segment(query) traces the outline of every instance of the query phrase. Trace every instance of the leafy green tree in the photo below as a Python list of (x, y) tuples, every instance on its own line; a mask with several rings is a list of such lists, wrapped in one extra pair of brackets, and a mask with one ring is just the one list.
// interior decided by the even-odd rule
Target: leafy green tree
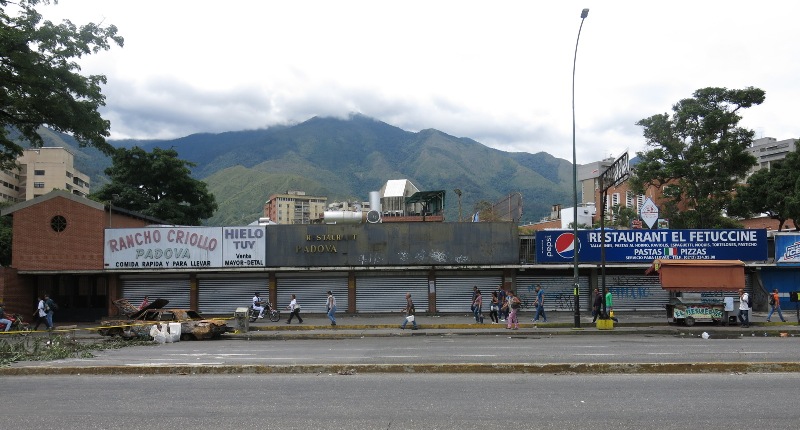
[(783, 230), (783, 226), (791, 218), (794, 223), (794, 227), (798, 228), (798, 217), (800, 217), (800, 151), (797, 140), (794, 151), (787, 154), (785, 159), (773, 163), (770, 169), (763, 169), (759, 170), (749, 177), (746, 184), (738, 186), (736, 194), (728, 210), (728, 214), (734, 216), (748, 217), (764, 213), (779, 222), (779, 230)]
[[(114, 148), (104, 140), (109, 134), (110, 123), (99, 115), (98, 108), (106, 104), (99, 85), (107, 83), (104, 75), (81, 76), (76, 59), (110, 48), (110, 42), (123, 46), (124, 39), (117, 35), (117, 28), (112, 25), (104, 27), (91, 23), (78, 27), (67, 19), (58, 25), (44, 19), (34, 8), (40, 4), (49, 4), (51, 0), (0, 0), (0, 168), (7, 170), (13, 168), (16, 157), (24, 150), (15, 140), (29, 141), (33, 146), (42, 146), (43, 140), (37, 133), (38, 128), (45, 125), (60, 132), (71, 133), (81, 146), (93, 146), (110, 155)], [(16, 13), (10, 15), (7, 9)]]
[(122, 148), (116, 149), (112, 157), (112, 166), (105, 170), (111, 181), (90, 197), (95, 200), (104, 202), (180, 225), (200, 225), (201, 221), (212, 216), (217, 207), (214, 195), (208, 192), (206, 184), (191, 177), (191, 168), (194, 163), (179, 159), (177, 150), (154, 148), (150, 154), (137, 146), (130, 149)]
[(765, 98), (765, 92), (759, 88), (731, 89), (710, 87), (695, 91), (692, 98), (682, 100), (673, 106), (673, 115), (659, 114), (641, 120), (636, 124), (644, 127), (644, 135), (648, 149), (637, 154), (640, 160), (633, 172), (630, 182), (635, 192), (642, 193), (649, 187), (654, 187), (662, 190), (664, 200), (662, 215), (670, 220), (672, 228), (723, 228), (733, 223), (722, 215), (729, 204), (736, 185), (756, 163), (756, 159), (746, 150), (752, 144), (754, 132), (738, 126), (740, 119), (739, 110), (761, 104)]

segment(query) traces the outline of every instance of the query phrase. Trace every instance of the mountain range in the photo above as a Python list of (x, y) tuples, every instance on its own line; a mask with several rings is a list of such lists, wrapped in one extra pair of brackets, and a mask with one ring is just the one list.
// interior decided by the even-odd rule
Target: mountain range
[[(537, 154), (506, 152), (490, 148), (472, 139), (455, 137), (434, 129), (411, 132), (362, 115), (352, 115), (346, 119), (315, 117), (293, 126), (275, 126), (265, 129), (219, 133), (203, 133), (170, 140), (110, 140), (115, 147), (140, 147), (148, 151), (155, 147), (174, 148), (182, 159), (194, 163), (193, 176), (207, 183), (219, 206), (214, 216), (206, 221), (207, 225), (245, 225), (263, 216), (263, 206), (271, 194), (295, 190), (305, 191), (309, 195), (327, 196), (329, 201), (366, 201), (370, 191), (378, 191), (389, 179), (408, 179), (422, 191), (446, 190), (446, 221), (459, 220), (458, 201), (453, 189), (461, 189), (462, 219), (469, 219), (479, 201), (494, 203), (517, 191), (523, 199), (523, 223), (536, 221), (550, 214), (552, 204), (570, 203), (572, 188), (572, 164), (543, 152)], [(76, 168), (89, 176), (93, 191), (109, 181), (102, 171), (111, 165), (111, 159), (93, 148), (81, 148), (70, 136), (43, 129), (46, 146), (66, 146), (73, 152)]]

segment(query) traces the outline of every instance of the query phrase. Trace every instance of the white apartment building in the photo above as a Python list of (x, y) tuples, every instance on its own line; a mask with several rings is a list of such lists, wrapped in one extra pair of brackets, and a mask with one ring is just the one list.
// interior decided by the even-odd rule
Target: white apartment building
[(795, 150), (795, 139), (786, 139), (778, 141), (777, 139), (770, 137), (766, 137), (754, 140), (752, 145), (747, 151), (757, 158), (757, 165), (750, 172), (751, 174), (758, 170), (765, 168), (769, 169), (773, 162), (784, 159), (788, 153)]
[(90, 191), (90, 182), (88, 176), (74, 168), (74, 155), (64, 147), (43, 147), (26, 149), (21, 156), (17, 158), (18, 169), (11, 171), (0, 171), (0, 201), (6, 201), (15, 203), (33, 199), (56, 189), (65, 190), (75, 195), (86, 196)]

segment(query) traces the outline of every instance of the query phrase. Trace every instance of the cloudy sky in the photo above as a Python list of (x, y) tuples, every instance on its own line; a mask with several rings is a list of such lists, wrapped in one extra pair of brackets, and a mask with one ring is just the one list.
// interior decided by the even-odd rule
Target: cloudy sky
[(506, 151), (545, 152), (572, 161), (572, 126), (571, 93), (573, 58), (583, 7), (591, 9), (580, 34), (575, 89), (578, 164), (644, 149), (642, 131), (635, 123), (654, 114), (671, 112), (671, 106), (697, 89), (712, 86), (733, 88), (758, 87), (766, 91), (765, 104), (743, 111), (743, 125), (756, 131), (757, 137), (800, 138), (797, 108), (800, 94), (800, 32), (796, 24), (800, 9), (798, 1), (678, 0), (667, 2), (607, 0), (514, 1), (430, 0), (280, 0), (224, 1), (188, 0), (59, 0), (58, 4), (40, 8), (47, 19), (115, 24), (126, 45), (81, 60), (83, 72), (107, 75), (105, 117), (111, 121), (112, 138), (175, 138), (194, 133), (234, 131), (302, 122), (314, 116), (344, 116), (357, 112), (410, 131), (432, 128)]

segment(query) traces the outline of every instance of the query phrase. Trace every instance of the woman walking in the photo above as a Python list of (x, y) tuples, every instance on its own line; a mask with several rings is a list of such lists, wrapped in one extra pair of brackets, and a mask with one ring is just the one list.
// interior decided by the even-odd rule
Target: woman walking
[(290, 310), (290, 315), (287, 324), (290, 324), (294, 316), (296, 316), (298, 320), (298, 323), (302, 324), (303, 320), (300, 315), (300, 306), (297, 302), (295, 294), (291, 294), (291, 301), (287, 309)]
[(472, 304), (473, 311), (475, 320), (479, 323), (483, 324), (482, 305), (482, 296), (481, 291), (477, 288), (475, 297)]
[(499, 309), (500, 309), (498, 296), (496, 291), (492, 291), (492, 294), (490, 306), (490, 318), (493, 324), (499, 323)]
[(507, 319), (507, 329), (511, 329), (516, 330), (519, 328), (519, 324), (517, 314), (519, 308), (521, 303), (520, 299), (516, 296), (514, 292), (509, 291), (507, 297), (507, 301), (506, 306), (509, 311), (509, 315)]

